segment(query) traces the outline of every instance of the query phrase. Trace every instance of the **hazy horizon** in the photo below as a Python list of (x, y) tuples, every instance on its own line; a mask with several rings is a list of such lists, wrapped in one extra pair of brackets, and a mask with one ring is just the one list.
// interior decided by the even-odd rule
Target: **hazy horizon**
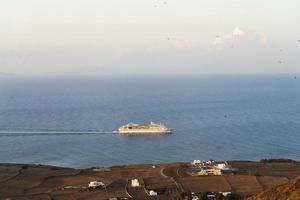
[(192, 0), (156, 0), (150, 1), (142, 0), (122, 1), (118, 0), (104, 1), (91, 0), (87, 1), (79, 0), (69, 1), (47, 0), (43, 1), (33, 0), (22, 1), (13, 0), (0, 3), (0, 74), (35, 75), (126, 75), (209, 74), (295, 74), (300, 73), (300, 26), (299, 1), (291, 0), (283, 2), (278, 0), (257, 1), (235, 0), (222, 1)]

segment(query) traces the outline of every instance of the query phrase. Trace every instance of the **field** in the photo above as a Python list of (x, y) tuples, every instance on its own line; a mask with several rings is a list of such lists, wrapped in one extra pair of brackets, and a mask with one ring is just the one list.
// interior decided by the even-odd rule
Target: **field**
[[(230, 173), (220, 176), (191, 176), (188, 172), (191, 164), (185, 163), (148, 164), (117, 166), (106, 168), (77, 169), (38, 165), (14, 164), (0, 164), (0, 199), (6, 198), (17, 199), (98, 199), (107, 199), (111, 197), (121, 197), (137, 199), (171, 199), (176, 197), (180, 193), (189, 191), (194, 192), (230, 192), (246, 196), (250, 196), (262, 191), (288, 182), (288, 180), (300, 175), (300, 162), (262, 162), (240, 161), (228, 161), (234, 170)], [(86, 187), (90, 181), (100, 181), (106, 184), (105, 189), (100, 189), (91, 191)], [(137, 178), (140, 183), (140, 187), (131, 187), (130, 181)], [(159, 195), (155, 197), (149, 196), (150, 189), (156, 191)]]

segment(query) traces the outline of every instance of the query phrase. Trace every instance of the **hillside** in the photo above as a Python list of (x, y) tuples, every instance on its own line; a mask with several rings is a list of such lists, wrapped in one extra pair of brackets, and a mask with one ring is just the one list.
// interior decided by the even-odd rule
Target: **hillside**
[(254, 196), (247, 199), (248, 200), (300, 200), (300, 176), (297, 177), (287, 183), (284, 184), (270, 189), (260, 193)]

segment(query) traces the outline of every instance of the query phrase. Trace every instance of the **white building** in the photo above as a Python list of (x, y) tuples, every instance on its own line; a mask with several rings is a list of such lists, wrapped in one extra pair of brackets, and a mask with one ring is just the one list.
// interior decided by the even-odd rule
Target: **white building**
[(139, 181), (137, 180), (139, 179), (134, 179), (132, 180), (131, 181), (131, 186), (134, 187), (139, 187), (140, 185)]
[(157, 196), (157, 192), (153, 191), (155, 190), (150, 190), (149, 193), (150, 196)]

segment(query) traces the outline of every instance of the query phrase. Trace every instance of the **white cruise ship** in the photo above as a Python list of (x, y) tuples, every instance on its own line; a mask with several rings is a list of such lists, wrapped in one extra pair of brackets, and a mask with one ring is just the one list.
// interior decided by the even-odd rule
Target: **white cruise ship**
[(155, 122), (150, 122), (150, 124), (143, 125), (139, 124), (130, 123), (126, 125), (121, 126), (118, 130), (118, 133), (121, 134), (130, 134), (132, 135), (137, 134), (135, 135), (144, 134), (162, 134), (171, 133), (171, 129), (166, 127), (165, 125), (161, 123), (159, 124), (153, 123)]

